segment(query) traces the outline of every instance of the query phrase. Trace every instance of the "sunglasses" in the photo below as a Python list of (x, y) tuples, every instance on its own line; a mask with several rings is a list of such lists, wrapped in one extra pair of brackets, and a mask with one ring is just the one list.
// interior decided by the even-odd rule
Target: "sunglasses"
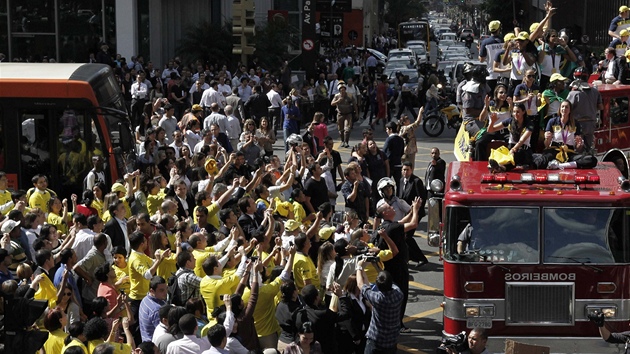
[(67, 292), (66, 292), (62, 295), (67, 296), (71, 296), (71, 293)]
[(526, 75), (527, 78), (535, 78), (535, 75)]

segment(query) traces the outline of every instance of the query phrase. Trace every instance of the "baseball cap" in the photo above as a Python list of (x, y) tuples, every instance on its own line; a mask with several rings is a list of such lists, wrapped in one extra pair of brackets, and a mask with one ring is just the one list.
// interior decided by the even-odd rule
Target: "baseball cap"
[(530, 33), (535, 31), (538, 27), (540, 24), (539, 22), (535, 22), (531, 24), (529, 28)]
[(526, 32), (525, 31), (521, 31), (516, 38), (516, 40), (528, 40), (529, 38), (529, 34)]
[(625, 12), (630, 10), (630, 8), (628, 6), (624, 5), (619, 8), (619, 13)]
[(504, 37), (504, 42), (507, 42), (514, 39), (515, 38), (516, 38), (515, 34), (511, 32), (509, 33), (507, 33)]
[(489, 27), (490, 32), (495, 32), (499, 30), (501, 26), (501, 22), (497, 20), (492, 20), (488, 25), (488, 29)]
[(0, 231), (4, 234), (5, 233), (9, 233), (14, 230), (14, 228), (20, 225), (20, 221), (8, 220), (2, 225), (2, 226)]
[(560, 81), (564, 81), (568, 80), (567, 78), (558, 73), (553, 73), (550, 78), (550, 82)]
[(327, 227), (323, 227), (319, 230), (318, 234), (319, 234), (321, 240), (328, 240), (333, 233), (335, 232), (336, 228), (336, 227), (329, 226)]
[(290, 220), (285, 221), (284, 225), (286, 230), (291, 232), (294, 231), (300, 227), (301, 223), (298, 222), (292, 219), (288, 219)]
[(620, 31), (620, 36), (629, 36), (630, 34), (630, 32), (626, 29), (624, 29)]
[(125, 187), (120, 183), (114, 183), (112, 186), (111, 191), (114, 192), (121, 192), (126, 193), (127, 191)]
[(196, 112), (203, 111), (203, 108), (198, 104), (194, 104), (191, 109), (192, 112)]

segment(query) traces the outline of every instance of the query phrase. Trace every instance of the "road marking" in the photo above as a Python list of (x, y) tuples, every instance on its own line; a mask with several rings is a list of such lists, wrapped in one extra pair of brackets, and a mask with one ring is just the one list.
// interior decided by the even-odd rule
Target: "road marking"
[(410, 322), (414, 320), (432, 315), (442, 311), (444, 310), (440, 307), (434, 309), (422, 312), (423, 313), (416, 314), (403, 318), (403, 323), (405, 323)]
[(410, 353), (414, 353), (427, 354), (427, 353), (418, 349), (413, 348), (400, 344), (398, 344), (397, 347), (399, 350)]
[(414, 287), (417, 288), (424, 290), (437, 292), (441, 292), (444, 290), (436, 288), (413, 281), (409, 281), (409, 285)]

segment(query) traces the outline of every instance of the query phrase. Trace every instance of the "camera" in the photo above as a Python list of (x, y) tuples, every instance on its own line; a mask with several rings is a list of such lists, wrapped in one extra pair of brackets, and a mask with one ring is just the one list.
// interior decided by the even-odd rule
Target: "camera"
[(362, 259), (366, 262), (373, 263), (377, 263), (381, 260), (378, 257), (372, 254), (364, 254), (363, 256), (362, 254)]
[(252, 261), (250, 262), (254, 262), (258, 260), (260, 258), (257, 256), (251, 256), (249, 259)]
[(441, 345), (437, 349), (436, 353), (447, 353), (447, 349), (450, 349), (458, 353), (460, 353), (468, 349), (468, 344), (467, 337), (465, 331), (462, 331), (461, 333), (453, 335), (448, 334), (444, 332), (442, 334), (442, 338)]

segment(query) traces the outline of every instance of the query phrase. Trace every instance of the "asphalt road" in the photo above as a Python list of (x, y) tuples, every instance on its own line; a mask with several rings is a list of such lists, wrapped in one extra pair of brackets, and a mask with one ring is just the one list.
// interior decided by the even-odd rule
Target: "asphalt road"
[[(410, 265), (410, 283), (409, 298), (404, 323), (413, 331), (400, 335), (398, 348), (400, 353), (434, 353), (440, 343), (442, 327), (442, 309), (440, 305), (443, 299), (443, 291), (442, 265), (437, 253), (439, 249), (427, 246), (426, 237), (426, 216), (421, 222), (416, 232), (416, 241), (429, 260), (429, 264), (420, 268)], [(452, 152), (453, 148), (453, 141), (456, 134), (455, 130), (446, 128), (440, 137), (430, 138), (425, 135), (421, 126), (416, 131), (418, 147), (414, 174), (424, 179), (425, 170), (430, 160), (430, 149), (435, 146), (440, 149), (442, 158), (448, 163), (455, 160)], [(348, 160), (352, 150), (348, 148), (339, 148), (339, 138), (336, 125), (330, 124), (328, 128), (330, 134), (336, 141), (335, 147), (341, 154), (344, 165)], [(362, 140), (362, 130), (368, 126), (368, 122), (360, 122), (353, 127), (350, 144), (352, 146)], [(375, 140), (382, 149), (386, 136), (382, 124), (375, 127)], [(281, 157), (283, 152), (281, 132), (278, 141), (274, 147)], [(344, 204), (343, 197), (340, 192), (337, 202), (338, 207), (343, 208)]]

